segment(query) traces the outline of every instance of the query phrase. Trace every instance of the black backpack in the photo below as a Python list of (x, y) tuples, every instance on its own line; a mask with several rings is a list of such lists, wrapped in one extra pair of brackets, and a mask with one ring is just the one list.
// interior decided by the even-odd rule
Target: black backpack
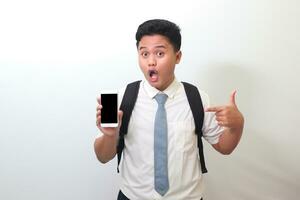
[[(184, 82), (182, 82), (188, 99), (195, 123), (195, 132), (197, 135), (199, 154), (202, 171), (202, 173), (206, 173), (207, 171), (205, 164), (203, 149), (202, 136), (202, 128), (204, 116), (203, 104), (198, 90), (194, 85)], [(122, 152), (124, 148), (124, 138), (127, 133), (129, 121), (138, 95), (140, 83), (142, 81), (136, 81), (127, 85), (122, 101), (120, 108), (123, 112), (122, 124), (120, 128), (119, 139), (117, 147), (117, 151), (118, 163), (117, 170), (119, 173), (119, 165), (121, 160)]]

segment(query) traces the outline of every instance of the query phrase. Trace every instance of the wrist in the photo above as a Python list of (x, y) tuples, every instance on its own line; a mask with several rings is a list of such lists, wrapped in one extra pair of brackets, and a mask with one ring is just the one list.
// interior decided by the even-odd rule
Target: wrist
[(232, 134), (241, 134), (243, 131), (243, 125), (239, 126), (233, 127), (228, 127), (228, 132)]

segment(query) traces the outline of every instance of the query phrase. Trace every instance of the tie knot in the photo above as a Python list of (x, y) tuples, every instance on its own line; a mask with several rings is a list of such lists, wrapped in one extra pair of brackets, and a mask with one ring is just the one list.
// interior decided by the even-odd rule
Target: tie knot
[(158, 94), (154, 97), (158, 104), (163, 104), (164, 105), (166, 101), (168, 96), (167, 95), (163, 93), (160, 93)]

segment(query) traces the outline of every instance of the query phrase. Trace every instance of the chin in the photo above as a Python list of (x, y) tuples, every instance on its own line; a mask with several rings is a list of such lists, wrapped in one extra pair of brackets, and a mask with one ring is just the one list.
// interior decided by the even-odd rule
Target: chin
[(163, 91), (164, 90), (162, 85), (157, 83), (153, 84), (151, 84), (152, 86), (161, 91)]
[(148, 79), (148, 83), (153, 87), (159, 90), (160, 90), (161, 86), (162, 85), (158, 82), (153, 82), (149, 80)]

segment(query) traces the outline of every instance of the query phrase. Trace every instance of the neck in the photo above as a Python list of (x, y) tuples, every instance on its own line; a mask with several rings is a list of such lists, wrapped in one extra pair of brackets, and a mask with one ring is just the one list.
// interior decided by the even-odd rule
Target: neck
[(169, 79), (164, 85), (159, 88), (155, 88), (161, 91), (163, 91), (169, 87), (171, 85), (175, 78), (174, 74), (171, 79), (170, 77), (170, 81)]

